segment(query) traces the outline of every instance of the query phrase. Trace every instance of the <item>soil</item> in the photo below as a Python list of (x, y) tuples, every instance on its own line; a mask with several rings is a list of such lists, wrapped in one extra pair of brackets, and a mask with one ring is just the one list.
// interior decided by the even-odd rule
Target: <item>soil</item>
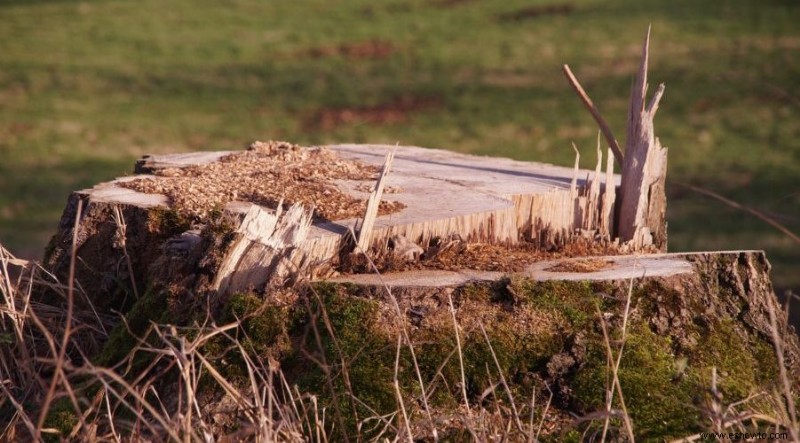
[(567, 15), (573, 12), (575, 8), (574, 5), (567, 3), (561, 4), (553, 4), (529, 7), (516, 10), (508, 13), (502, 14), (498, 16), (499, 20), (505, 22), (518, 22), (538, 18), (544, 16), (563, 15)]
[(436, 6), (442, 8), (451, 8), (467, 4), (472, 2), (474, 0), (434, 0), (432, 3)]
[(400, 123), (408, 120), (414, 112), (436, 109), (443, 107), (443, 100), (438, 97), (414, 96), (404, 96), (388, 102), (366, 107), (348, 107), (320, 109), (307, 118), (304, 126), (309, 130), (325, 131), (333, 129), (338, 126), (357, 123), (386, 124)]
[(368, 59), (382, 59), (388, 57), (395, 52), (395, 48), (391, 42), (380, 40), (369, 40), (361, 42), (347, 43), (334, 46), (325, 46), (312, 48), (306, 51), (307, 55), (313, 58), (321, 58), (335, 56), (340, 56), (349, 59), (359, 60)]
[[(281, 201), (286, 206), (297, 203), (314, 208), (315, 220), (340, 220), (362, 216), (366, 207), (366, 200), (358, 200), (340, 191), (334, 180), (376, 180), (378, 168), (357, 161), (341, 159), (334, 151), (323, 148), (304, 149), (290, 143), (270, 141), (252, 143), (248, 150), (229, 155), (217, 162), (177, 169), (173, 168), (157, 170), (154, 176), (119, 184), (142, 193), (167, 195), (172, 208), (198, 219), (204, 219), (213, 209), (218, 209), (232, 201), (247, 201), (275, 209)], [(384, 200), (379, 207), (380, 216), (396, 212), (405, 207), (402, 203)]]

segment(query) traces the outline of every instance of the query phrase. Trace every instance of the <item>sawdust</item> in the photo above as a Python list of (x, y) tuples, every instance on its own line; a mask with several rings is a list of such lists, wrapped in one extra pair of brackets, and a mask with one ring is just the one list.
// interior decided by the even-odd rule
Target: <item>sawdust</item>
[(545, 271), (554, 272), (561, 272), (582, 273), (595, 272), (613, 266), (614, 262), (600, 259), (586, 258), (588, 259), (583, 259), (571, 261), (565, 261), (545, 269)]
[[(335, 180), (376, 180), (378, 168), (355, 161), (342, 159), (333, 151), (323, 148), (303, 148), (289, 143), (271, 141), (267, 142), (254, 142), (247, 151), (234, 153), (210, 164), (156, 170), (154, 176), (126, 182), (120, 185), (139, 192), (164, 195), (168, 197), (171, 207), (185, 214), (201, 219), (207, 216), (209, 212), (232, 201), (244, 201), (274, 208), (281, 202), (287, 206), (297, 202), (313, 208), (316, 220), (340, 220), (362, 216), (366, 207), (366, 201), (357, 199), (345, 194), (336, 187)], [(402, 203), (383, 200), (379, 208), (379, 216), (395, 212), (405, 207)]]
[[(440, 241), (435, 239), (417, 260), (408, 260), (389, 251), (374, 255), (372, 261), (380, 272), (398, 272), (414, 270), (448, 270), (455, 271), (463, 269), (512, 273), (522, 271), (532, 263), (549, 260), (591, 256), (609, 256), (618, 255), (622, 252), (615, 244), (604, 242), (597, 242), (586, 239), (575, 241), (556, 251), (545, 251), (532, 243), (522, 242), (512, 246), (470, 243), (459, 240)], [(342, 259), (336, 270), (344, 274), (373, 273), (374, 269), (369, 261), (361, 254), (350, 254)], [(587, 262), (603, 262), (602, 260), (588, 258)], [(597, 264), (594, 266), (611, 266)], [(590, 272), (574, 270), (573, 272)]]

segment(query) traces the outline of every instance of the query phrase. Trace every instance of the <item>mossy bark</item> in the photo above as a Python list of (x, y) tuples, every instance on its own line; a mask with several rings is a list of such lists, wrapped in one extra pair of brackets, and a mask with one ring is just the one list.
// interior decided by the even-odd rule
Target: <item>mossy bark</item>
[[(585, 416), (605, 409), (610, 376), (607, 349), (600, 322), (605, 322), (614, 352), (619, 349), (625, 304), (630, 284), (631, 302), (619, 374), (623, 395), (638, 438), (645, 440), (675, 438), (698, 432), (708, 426), (708, 409), (713, 401), (731, 404), (759, 392), (769, 392), (776, 386), (778, 365), (773, 348), (768, 311), (770, 303), (777, 303), (768, 280), (769, 265), (761, 252), (693, 255), (694, 274), (629, 281), (545, 282), (516, 278), (445, 288), (394, 288), (393, 293), (405, 317), (399, 318), (385, 288), (344, 284), (311, 286), (310, 293), (321, 294), (314, 309), (326, 311), (334, 330), (324, 334), (322, 351), (313, 341), (294, 342), (309, 352), (323, 352), (329, 362), (348, 361), (352, 394), (368, 399), (367, 405), (380, 414), (398, 410), (391, 386), (398, 336), (403, 325), (408, 329), (420, 369), (436, 415), (445, 418), (459, 410), (461, 377), (448, 296), (453, 300), (459, 325), (467, 394), (472, 408), (479, 408), (491, 399), (507, 405), (509, 401), (498, 384), (501, 370), (517, 402), (548, 386), (554, 393), (552, 414), (562, 419), (555, 434), (563, 438), (573, 425), (570, 415)], [(293, 353), (288, 363), (289, 374), (308, 390), (331, 400), (322, 382), (325, 370), (312, 364), (299, 353)], [(420, 392), (409, 351), (404, 347), (398, 366), (399, 379), (420, 430), (425, 429), (425, 417), (415, 399)], [(796, 386), (799, 377), (797, 336), (790, 329), (785, 336), (785, 363)], [(292, 331), (296, 335), (312, 326), (322, 330), (326, 327), (307, 315)], [(349, 394), (340, 380), (337, 398), (346, 399)], [(712, 386), (712, 369), (717, 372), (716, 386)], [(786, 331), (786, 323), (779, 319), (778, 329)], [(493, 396), (484, 396), (495, 385)], [(611, 425), (622, 426), (617, 417)], [(621, 408), (616, 399), (612, 407)]]

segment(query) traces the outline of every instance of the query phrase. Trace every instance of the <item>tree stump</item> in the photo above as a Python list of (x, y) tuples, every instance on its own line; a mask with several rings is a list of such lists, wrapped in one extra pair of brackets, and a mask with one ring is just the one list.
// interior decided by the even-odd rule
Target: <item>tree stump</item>
[[(653, 122), (663, 86), (645, 106), (649, 33), (632, 93), (626, 153), (622, 153), (610, 130), (567, 66), (565, 72), (601, 127), (623, 171), (615, 176), (611, 148), (604, 155), (598, 144), (594, 169), (569, 168), (409, 146), (347, 144), (305, 148), (283, 142), (255, 142), (246, 150), (147, 156), (136, 163), (135, 174), (72, 193), (45, 256), (45, 267), (63, 282), (75, 264), (75, 277), (94, 312), (125, 311), (141, 326), (153, 320), (141, 305), (165, 307), (171, 321), (180, 325), (198, 321), (185, 311), (202, 304), (214, 321), (233, 315), (241, 328), (250, 317), (274, 333), (269, 343), (254, 343), (278, 362), (289, 381), (298, 380), (336, 414), (337, 427), (347, 441), (347, 427), (362, 430), (357, 416), (396, 416), (397, 401), (410, 407), (405, 430), (415, 438), (436, 440), (439, 426), (445, 439), (467, 436), (453, 416), (485, 413), (484, 403), (491, 394), (498, 415), (507, 407), (493, 376), (500, 376), (518, 431), (531, 438), (534, 429), (523, 430), (512, 394), (531, 391), (531, 427), (536, 400), (549, 437), (559, 440), (561, 430), (577, 428), (573, 417), (624, 417), (629, 439), (660, 440), (683, 437), (711, 414), (720, 430), (729, 425), (721, 411), (723, 399), (738, 409), (767, 389), (778, 413), (800, 379), (800, 343), (782, 315), (769, 278), (769, 263), (761, 250), (666, 254), (665, 194), (666, 152), (654, 134)], [(429, 407), (427, 389), (439, 383), (436, 405)], [(317, 348), (309, 352), (309, 329), (314, 331)], [(610, 392), (625, 394), (628, 411)], [(763, 412), (737, 420), (762, 420)], [(323, 361), (342, 363), (336, 372)], [(339, 413), (347, 409), (354, 414), (349, 421)], [(72, 243), (76, 244), (76, 261), (70, 261)], [(213, 415), (215, 401), (202, 406)]]
[[(352, 392), (313, 384), (305, 387), (336, 409), (351, 407), (338, 402), (354, 393), (366, 407), (355, 406), (354, 414), (392, 413), (395, 395), (406, 395), (415, 437), (432, 438), (431, 422), (451, 423), (452, 403), (480, 407), (484, 392), (496, 385), (491, 373), (505, 374), (511, 392), (540, 392), (537, 405), (551, 401), (540, 394), (549, 388), (554, 406), (542, 411), (554, 435), (577, 426), (572, 418), (606, 412), (608, 362), (618, 343), (604, 334), (629, 327), (618, 374), (636, 439), (663, 439), (695, 431), (709, 397), (695, 394), (710, 389), (731, 402), (745, 401), (749, 393), (773, 388), (777, 367), (785, 381), (776, 401), (800, 381), (800, 342), (781, 312), (769, 279), (769, 265), (763, 251), (649, 253), (634, 242), (612, 241), (614, 204), (619, 178), (599, 160), (594, 171), (408, 147), (353, 145), (303, 148), (283, 143), (256, 144), (248, 151), (147, 157), (138, 164), (139, 173), (72, 194), (44, 265), (59, 278), (67, 278), (72, 237), (77, 243), (76, 280), (85, 289), (96, 312), (122, 311), (136, 316), (136, 324), (149, 324), (138, 305), (166, 305), (167, 317), (180, 324), (190, 321), (199, 303), (216, 317), (245, 302), (266, 308), (248, 313), (265, 319), (293, 347), (291, 352), (259, 342), (260, 349), (272, 349), (288, 380), (324, 380), (326, 372), (308, 357), (308, 335), (287, 322), (295, 321), (338, 336), (337, 346), (321, 345), (326, 361), (347, 361)], [(444, 380), (436, 395), (451, 400), (424, 408), (406, 393), (396, 394), (386, 370), (401, 358), (398, 384), (415, 387), (416, 380)], [(455, 367), (454, 326), (466, 356), (462, 372)], [(418, 350), (413, 360), (395, 351), (398, 342)], [(453, 423), (435, 432), (456, 437), (464, 430)], [(374, 185), (388, 151), (394, 151), (391, 168), (383, 167), (376, 190)], [(353, 257), (369, 258), (367, 266), (346, 266)], [(708, 381), (719, 370), (720, 386)], [(364, 218), (374, 219), (370, 230), (364, 230)], [(654, 409), (651, 394), (664, 400)], [(782, 351), (777, 358), (772, 346), (777, 343)], [(217, 413), (212, 401), (204, 409)], [(408, 370), (419, 364), (419, 376)]]
[[(152, 276), (150, 265), (158, 259), (191, 262), (202, 248), (214, 243), (217, 263), (205, 256), (204, 289), (228, 291), (262, 287), (271, 279), (314, 278), (335, 267), (339, 256), (353, 247), (350, 233), (357, 229), (386, 152), (397, 150), (392, 167), (386, 178), (383, 201), (363, 250), (374, 255), (388, 254), (392, 240), (403, 239), (421, 252), (446, 239), (457, 238), (464, 242), (513, 247), (521, 245), (540, 251), (558, 252), (575, 241), (598, 242), (616, 247), (611, 238), (614, 189), (620, 181), (610, 170), (601, 171), (601, 157), (594, 172), (576, 169), (498, 158), (479, 157), (432, 149), (370, 145), (341, 145), (307, 148), (277, 143), (246, 151), (210, 152), (146, 157), (137, 163), (136, 174), (73, 193), (49, 248), (45, 264), (58, 275), (67, 269), (78, 199), (84, 200), (78, 234), (79, 279), (106, 288), (119, 282), (133, 280), (143, 286)], [(298, 226), (269, 241), (270, 231), (289, 213)], [(343, 170), (350, 168), (359, 173), (319, 173), (315, 168), (336, 163)], [(127, 238), (118, 239), (121, 227), (112, 215), (120, 208)], [(126, 275), (128, 267), (120, 265), (127, 250), (134, 276)], [(267, 245), (273, 253), (254, 252), (255, 245)], [(237, 179), (253, 188), (237, 189)], [(280, 209), (291, 204), (300, 205), (281, 214)], [(285, 261), (277, 274), (274, 260)], [(265, 162), (264, 169), (251, 169), (259, 161)], [(248, 168), (245, 177), (238, 175), (237, 168)], [(232, 274), (251, 275), (242, 280)], [(319, 165), (310, 159), (323, 157)]]

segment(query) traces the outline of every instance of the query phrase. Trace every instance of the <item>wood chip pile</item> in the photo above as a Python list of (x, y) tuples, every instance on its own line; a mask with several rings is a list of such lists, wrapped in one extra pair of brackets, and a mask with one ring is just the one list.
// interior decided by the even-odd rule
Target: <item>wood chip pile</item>
[[(362, 216), (366, 207), (366, 199), (360, 200), (343, 193), (336, 185), (335, 180), (350, 180), (371, 181), (377, 178), (378, 168), (355, 161), (342, 159), (333, 151), (323, 148), (303, 148), (289, 143), (271, 141), (267, 142), (254, 142), (247, 150), (229, 155), (217, 162), (183, 168), (172, 168), (157, 170), (154, 176), (126, 182), (121, 185), (139, 192), (164, 195), (169, 198), (171, 207), (183, 213), (202, 219), (213, 209), (219, 208), (232, 201), (246, 201), (275, 209), (282, 199), (285, 206), (298, 202), (314, 209), (314, 217), (318, 220), (341, 220)], [(382, 201), (379, 210), (380, 215), (397, 212), (406, 206), (398, 202)]]
[[(418, 257), (412, 260), (392, 254), (380, 255), (372, 258), (379, 272), (398, 272), (414, 270), (460, 270), (465, 269), (502, 272), (521, 272), (532, 263), (544, 260), (552, 260), (585, 256), (603, 256), (620, 255), (620, 250), (616, 245), (608, 242), (595, 242), (591, 240), (577, 241), (555, 251), (543, 251), (528, 243), (522, 243), (512, 246), (494, 245), (478, 243), (471, 243), (458, 239), (438, 240), (430, 246)], [(604, 269), (613, 264), (598, 259), (588, 258), (574, 264), (569, 262), (560, 264), (548, 270), (554, 272), (589, 272)], [(374, 273), (373, 264), (357, 254), (339, 265), (336, 270), (340, 274)]]

